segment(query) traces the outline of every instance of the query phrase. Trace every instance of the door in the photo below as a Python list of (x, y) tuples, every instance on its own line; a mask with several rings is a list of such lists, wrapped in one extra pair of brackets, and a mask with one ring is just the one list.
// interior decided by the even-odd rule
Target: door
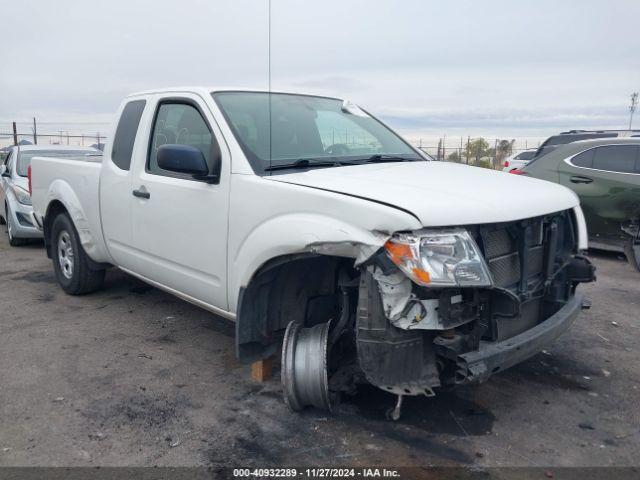
[[(228, 310), (226, 290), (228, 201), (230, 164), (228, 150), (222, 150), (217, 139), (222, 137), (205, 102), (197, 95), (186, 94), (177, 98), (166, 98), (157, 100), (145, 157), (135, 163), (132, 187), (133, 241), (136, 257), (135, 272), (191, 298), (223, 310)], [(194, 179), (191, 175), (164, 170), (158, 166), (157, 155), (158, 149), (165, 144), (189, 145), (201, 151), (211, 171), (213, 159), (217, 156), (223, 161), (218, 183), (213, 184)]]
[(138, 99), (127, 102), (122, 108), (113, 141), (109, 143), (105, 152), (100, 177), (100, 212), (105, 242), (110, 255), (116, 265), (129, 269), (133, 268), (136, 255), (133, 249), (132, 228), (132, 215), (131, 178), (132, 158), (145, 154), (147, 139), (140, 126), (146, 103), (145, 99)]
[(559, 177), (562, 184), (574, 190), (579, 197), (584, 211), (590, 238), (608, 243), (616, 243), (628, 239), (621, 227), (630, 221), (640, 219), (640, 146), (631, 144), (616, 144), (596, 147), (582, 152), (559, 164)]

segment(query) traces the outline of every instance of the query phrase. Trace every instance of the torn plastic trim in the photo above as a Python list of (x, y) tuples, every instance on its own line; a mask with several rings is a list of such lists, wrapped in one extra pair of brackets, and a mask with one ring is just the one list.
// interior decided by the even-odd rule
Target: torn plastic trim
[(358, 267), (377, 254), (391, 235), (383, 232), (374, 231), (370, 232), (372, 237), (370, 242), (358, 241), (321, 241), (308, 243), (303, 250), (315, 254), (336, 256), (356, 259), (353, 266)]
[(356, 314), (356, 339), (358, 363), (367, 381), (383, 390), (400, 395), (431, 395), (434, 388), (441, 385), (436, 363), (436, 358), (432, 340), (433, 334), (426, 334), (422, 331), (409, 331), (397, 328), (386, 318), (377, 282), (367, 268), (360, 277), (360, 281)]
[[(445, 324), (440, 317), (438, 311), (441, 299), (437, 298), (429, 299), (420, 299), (413, 292), (413, 283), (404, 273), (397, 269), (393, 272), (386, 273), (376, 265), (372, 265), (366, 268), (377, 283), (383, 306), (384, 313), (388, 320), (396, 327), (407, 330), (415, 329), (432, 330), (445, 330), (470, 322), (472, 318), (466, 318), (456, 322), (449, 321)], [(462, 295), (451, 295), (450, 300), (452, 305), (463, 301)]]

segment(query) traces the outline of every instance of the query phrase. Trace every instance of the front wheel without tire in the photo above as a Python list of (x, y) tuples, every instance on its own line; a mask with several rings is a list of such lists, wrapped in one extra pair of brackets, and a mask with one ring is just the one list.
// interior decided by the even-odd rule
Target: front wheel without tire
[(319, 324), (309, 328), (305, 328), (293, 321), (287, 326), (283, 340), (281, 376), (285, 402), (292, 411), (300, 411), (306, 406), (313, 406), (324, 411), (331, 411), (331, 398), (328, 380), (328, 345), (330, 322)]
[(89, 293), (99, 289), (104, 282), (105, 270), (91, 270), (90, 261), (81, 244), (76, 230), (69, 216), (65, 213), (57, 216), (53, 221), (51, 231), (51, 244), (53, 265), (57, 280), (65, 292), (72, 295), (79, 295)]

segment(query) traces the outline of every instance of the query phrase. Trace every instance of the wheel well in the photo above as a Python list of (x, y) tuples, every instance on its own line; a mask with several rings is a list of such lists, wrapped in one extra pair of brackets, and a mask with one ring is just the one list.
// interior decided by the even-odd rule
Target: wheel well
[(51, 258), (51, 239), (50, 237), (51, 227), (56, 216), (61, 213), (69, 213), (63, 203), (58, 200), (54, 200), (48, 205), (46, 213), (44, 219), (43, 223), (44, 241), (46, 251), (48, 258)]
[(326, 321), (336, 316), (339, 306), (338, 278), (341, 271), (347, 271), (352, 277), (360, 273), (353, 267), (353, 259), (313, 254), (284, 255), (271, 260), (261, 267), (246, 287), (242, 287), (239, 295), (236, 324), (236, 353), (241, 362), (248, 363), (269, 357), (275, 353), (288, 323), (294, 319), (307, 326)]

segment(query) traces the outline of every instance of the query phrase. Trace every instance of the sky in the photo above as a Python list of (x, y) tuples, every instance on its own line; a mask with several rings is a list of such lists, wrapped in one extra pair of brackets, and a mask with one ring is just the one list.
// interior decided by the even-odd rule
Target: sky
[[(458, 1), (271, 0), (271, 88), (332, 95), (354, 101), (381, 118), (410, 139), (485, 135), (490, 138), (541, 138), (570, 128), (627, 128), (630, 93), (640, 90), (640, 2), (636, 0), (581, 0)], [(83, 133), (106, 129), (123, 96), (136, 91), (176, 85), (236, 86), (269, 88), (268, 0), (155, 0), (56, 0), (0, 0), (2, 24), (0, 87), (0, 132), (10, 131), (10, 121), (18, 121), (21, 130), (29, 131), (27, 122), (37, 116), (40, 131), (64, 129)]]

